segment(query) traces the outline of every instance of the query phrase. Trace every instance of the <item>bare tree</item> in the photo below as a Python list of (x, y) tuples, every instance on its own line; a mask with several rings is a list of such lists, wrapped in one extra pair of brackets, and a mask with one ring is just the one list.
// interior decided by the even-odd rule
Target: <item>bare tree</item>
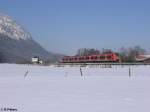
[(147, 51), (139, 46), (137, 46), (128, 48), (122, 47), (119, 51), (120, 59), (121, 57), (122, 62), (135, 62), (135, 57), (138, 55), (147, 53), (145, 52)]
[(82, 48), (80, 49), (78, 49), (77, 54), (77, 56), (84, 56), (91, 55), (100, 54), (100, 51), (96, 49), (91, 48), (93, 49)]

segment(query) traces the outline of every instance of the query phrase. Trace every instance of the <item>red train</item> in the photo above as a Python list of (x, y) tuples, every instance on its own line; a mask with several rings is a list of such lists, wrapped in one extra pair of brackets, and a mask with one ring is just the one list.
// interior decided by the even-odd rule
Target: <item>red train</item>
[(120, 60), (119, 56), (115, 53), (111, 53), (107, 54), (100, 54), (96, 55), (82, 56), (66, 56), (62, 58), (61, 62), (64, 63), (90, 63), (105, 62), (120, 62)]

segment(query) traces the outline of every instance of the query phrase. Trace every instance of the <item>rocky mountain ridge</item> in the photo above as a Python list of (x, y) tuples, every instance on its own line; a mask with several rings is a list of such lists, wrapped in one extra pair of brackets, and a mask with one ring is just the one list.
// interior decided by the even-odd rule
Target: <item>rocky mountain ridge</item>
[(57, 60), (57, 56), (54, 54), (47, 51), (38, 43), (34, 40), (29, 32), (24, 29), (24, 27), (23, 27), (10, 17), (6, 15), (2, 14), (0, 14), (0, 62), (15, 63), (23, 62), (28, 61), (30, 61), (32, 57), (37, 56), (41, 58), (43, 60), (48, 60), (53, 62)]

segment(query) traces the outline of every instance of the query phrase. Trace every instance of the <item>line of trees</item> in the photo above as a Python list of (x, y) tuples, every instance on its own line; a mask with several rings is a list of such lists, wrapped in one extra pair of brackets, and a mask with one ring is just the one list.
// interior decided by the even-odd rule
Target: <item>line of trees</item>
[(134, 47), (127, 48), (123, 47), (121, 48), (116, 52), (114, 52), (110, 49), (104, 49), (100, 50), (92, 48), (82, 48), (77, 50), (76, 56), (85, 56), (89, 55), (104, 54), (111, 53), (115, 53), (119, 55), (123, 63), (124, 62), (135, 62), (135, 57), (138, 55), (142, 55), (146, 54), (146, 50), (140, 47), (141, 46), (136, 46)]
[(90, 55), (103, 54), (111, 53), (114, 52), (110, 49), (102, 49), (101, 51), (93, 48), (80, 48), (82, 49), (78, 49), (76, 56), (86, 56)]
[(123, 63), (124, 62), (135, 62), (135, 60), (136, 62), (135, 57), (139, 55), (143, 55), (146, 54), (146, 50), (140, 47), (140, 46), (136, 46), (134, 47), (126, 48), (124, 47), (120, 48), (119, 52), (118, 52)]

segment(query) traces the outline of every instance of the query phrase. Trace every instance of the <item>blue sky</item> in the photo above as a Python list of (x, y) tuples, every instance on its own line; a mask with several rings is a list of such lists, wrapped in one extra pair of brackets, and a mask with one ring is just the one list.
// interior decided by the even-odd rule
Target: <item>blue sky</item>
[(146, 49), (150, 51), (150, 7), (150, 0), (0, 0), (0, 11), (9, 15), (19, 22), (21, 24), (32, 34), (33, 38), (49, 51), (66, 54), (70, 55), (75, 54), (78, 48), (95, 48), (99, 49), (106, 48), (111, 48), (117, 51), (121, 46), (127, 47), (132, 46), (139, 45)]

